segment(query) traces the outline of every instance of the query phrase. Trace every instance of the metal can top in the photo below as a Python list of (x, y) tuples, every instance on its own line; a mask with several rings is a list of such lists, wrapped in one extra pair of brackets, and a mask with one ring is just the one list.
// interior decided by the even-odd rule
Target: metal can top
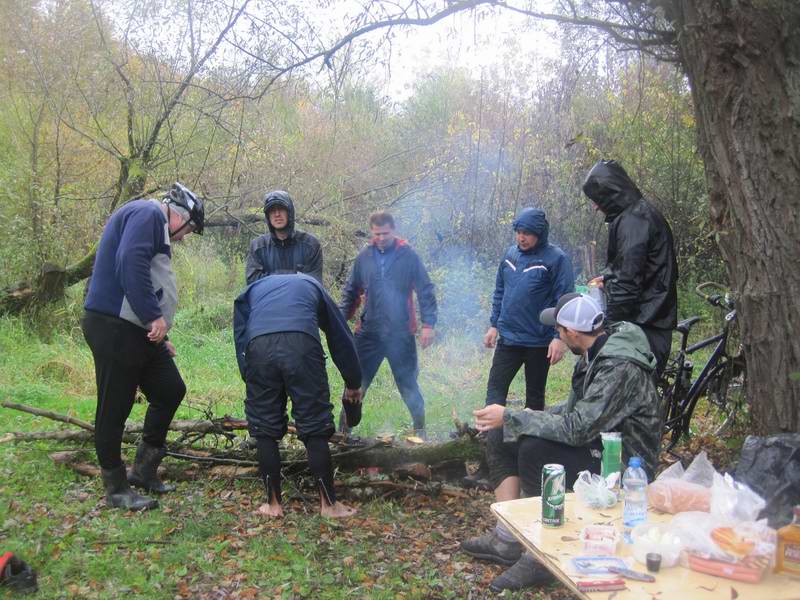
[(565, 470), (564, 466), (560, 464), (555, 463), (551, 463), (549, 464), (545, 464), (542, 469), (547, 469), (547, 470), (552, 472), (556, 471), (561, 471)]

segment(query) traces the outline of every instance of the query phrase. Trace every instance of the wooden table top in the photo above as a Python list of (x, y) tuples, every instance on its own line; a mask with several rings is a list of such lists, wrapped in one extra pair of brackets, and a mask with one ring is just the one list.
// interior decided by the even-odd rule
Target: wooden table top
[[(594, 510), (580, 503), (573, 493), (567, 493), (565, 503), (565, 525), (559, 528), (543, 527), (541, 521), (541, 498), (537, 497), (492, 504), (492, 511), (528, 549), (563, 583), (580, 598), (588, 600), (607, 599), (614, 593), (609, 591), (588, 593), (577, 591), (576, 580), (594, 577), (577, 575), (569, 565), (570, 559), (583, 554), (579, 537), (582, 527), (592, 524), (614, 524), (622, 534), (622, 502), (610, 509)], [(739, 600), (800, 600), (800, 578), (768, 572), (759, 584), (746, 583), (696, 572), (679, 566), (663, 568), (655, 575), (656, 581), (650, 584), (626, 579), (627, 589), (615, 592), (614, 600)], [(620, 542), (617, 554), (634, 570), (646, 573), (646, 568), (633, 560), (628, 546)], [(672, 515), (650, 511), (647, 522), (658, 523), (671, 521)]]

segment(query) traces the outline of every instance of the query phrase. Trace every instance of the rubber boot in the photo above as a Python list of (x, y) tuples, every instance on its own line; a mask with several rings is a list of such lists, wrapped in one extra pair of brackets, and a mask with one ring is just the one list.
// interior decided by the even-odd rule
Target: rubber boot
[(529, 553), (525, 552), (515, 564), (494, 579), (490, 584), (490, 590), (496, 593), (500, 593), (506, 590), (515, 591), (545, 585), (555, 581), (555, 577), (540, 563)]
[(106, 493), (106, 499), (108, 506), (116, 508), (124, 508), (133, 511), (139, 511), (157, 508), (158, 504), (157, 500), (144, 496), (140, 495), (131, 489), (126, 475), (126, 471), (124, 465), (111, 469), (101, 469), (102, 478)]
[(134, 464), (128, 474), (128, 479), (131, 485), (156, 494), (162, 494), (176, 490), (175, 486), (170, 484), (164, 484), (158, 476), (157, 471), (158, 467), (166, 454), (166, 448), (152, 446), (142, 441), (138, 446)]
[(520, 543), (515, 541), (507, 542), (501, 539), (494, 529), (486, 535), (471, 538), (463, 541), (460, 545), (461, 550), (472, 557), (507, 566), (512, 566), (519, 560), (523, 553), (523, 549)]

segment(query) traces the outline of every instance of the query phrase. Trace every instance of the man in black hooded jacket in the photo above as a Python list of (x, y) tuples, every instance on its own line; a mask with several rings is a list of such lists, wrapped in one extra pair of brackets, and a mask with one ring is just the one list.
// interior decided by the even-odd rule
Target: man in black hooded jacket
[(593, 165), (583, 185), (583, 191), (604, 214), (609, 227), (607, 263), (601, 274), (602, 284), (605, 293), (607, 320), (611, 322), (627, 321), (639, 325), (646, 335), (657, 361), (657, 373), (662, 371), (669, 355), (673, 330), (677, 323), (677, 296), (676, 285), (678, 270), (671, 229), (659, 211), (644, 198), (621, 165), (612, 160), (602, 160)]
[(268, 193), (264, 200), (264, 210), (269, 232), (256, 238), (251, 242), (246, 264), (246, 283), (250, 284), (263, 277), (273, 274), (306, 273), (322, 283), (323, 258), (320, 243), (315, 236), (295, 229), (295, 211), (292, 199), (286, 191), (277, 190)]

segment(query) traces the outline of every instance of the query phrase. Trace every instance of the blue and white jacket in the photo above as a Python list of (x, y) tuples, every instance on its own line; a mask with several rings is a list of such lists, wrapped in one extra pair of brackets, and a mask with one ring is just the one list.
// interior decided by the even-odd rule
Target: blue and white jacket
[(171, 264), (171, 249), (167, 218), (162, 211), (158, 200), (135, 200), (124, 205), (113, 213), (106, 225), (98, 246), (89, 289), (84, 305), (85, 309), (121, 318), (143, 328), (153, 321), (163, 316), (169, 327), (173, 324), (177, 303), (177, 283)]
[(508, 249), (498, 268), (490, 321), (492, 326), (498, 329), (501, 343), (511, 346), (546, 347), (556, 336), (555, 328), (540, 324), (539, 315), (543, 309), (555, 306), (560, 296), (574, 291), (574, 276), (570, 259), (559, 247), (548, 242), (549, 225), (542, 209), (525, 208), (513, 223), (515, 231), (520, 229), (534, 234), (539, 238), (537, 243), (532, 249), (522, 252), (516, 244)]

